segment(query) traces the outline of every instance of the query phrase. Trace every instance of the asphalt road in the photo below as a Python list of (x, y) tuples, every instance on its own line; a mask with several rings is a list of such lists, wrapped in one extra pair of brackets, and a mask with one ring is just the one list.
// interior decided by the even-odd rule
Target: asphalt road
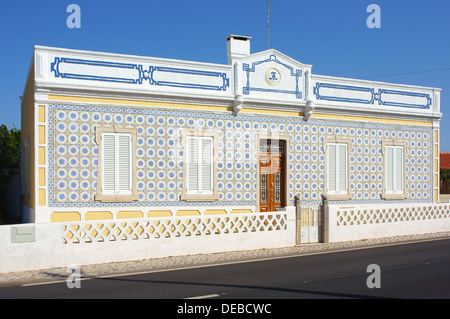
[[(0, 287), (0, 298), (22, 299), (27, 298), (124, 298), (178, 299), (179, 304), (182, 298), (219, 299), (255, 299), (268, 301), (274, 299), (329, 298), (431, 298), (446, 299), (450, 298), (450, 239), (445, 239), (379, 247), (375, 248), (350, 250), (273, 259), (185, 269), (97, 278), (84, 278), (79, 282), (80, 288), (69, 289), (65, 281), (27, 286)], [(367, 267), (373, 263), (379, 266), (379, 273), (367, 272)], [(366, 283), (371, 275), (370, 282), (379, 284), (381, 288), (369, 288)], [(186, 307), (180, 311), (189, 311)], [(229, 313), (232, 308), (225, 308)]]

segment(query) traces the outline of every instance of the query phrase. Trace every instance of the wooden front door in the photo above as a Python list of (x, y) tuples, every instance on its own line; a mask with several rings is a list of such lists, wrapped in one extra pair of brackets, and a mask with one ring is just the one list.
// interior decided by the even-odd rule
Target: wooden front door
[(283, 157), (284, 151), (284, 141), (272, 140), (260, 140), (260, 156), (259, 160), (260, 172), (260, 183), (259, 187), (260, 195), (260, 212), (269, 212), (276, 211), (277, 208), (284, 207), (285, 191), (284, 161)]

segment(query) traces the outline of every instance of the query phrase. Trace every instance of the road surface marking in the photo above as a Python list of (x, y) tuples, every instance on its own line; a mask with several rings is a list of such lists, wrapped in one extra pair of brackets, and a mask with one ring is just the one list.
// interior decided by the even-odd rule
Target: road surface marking
[(221, 296), (217, 294), (208, 294), (210, 295), (205, 295), (192, 297), (184, 298), (182, 299), (205, 299), (219, 297)]

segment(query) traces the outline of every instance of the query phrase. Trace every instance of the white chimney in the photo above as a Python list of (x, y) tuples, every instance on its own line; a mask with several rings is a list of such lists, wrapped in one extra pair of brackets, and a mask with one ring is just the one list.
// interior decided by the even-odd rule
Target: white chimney
[(227, 37), (227, 46), (228, 64), (230, 65), (232, 64), (232, 60), (236, 58), (241, 58), (246, 56), (250, 54), (250, 41), (251, 37), (236, 35), (231, 35)]

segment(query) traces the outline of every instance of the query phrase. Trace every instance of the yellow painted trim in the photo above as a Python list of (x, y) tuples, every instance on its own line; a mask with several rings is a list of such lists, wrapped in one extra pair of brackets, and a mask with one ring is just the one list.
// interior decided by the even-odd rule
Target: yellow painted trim
[(45, 121), (45, 106), (43, 105), (39, 105), (38, 108), (38, 112), (39, 116), (38, 114), (39, 122), (40, 122), (44, 123)]
[(234, 209), (229, 213), (232, 214), (249, 214), (253, 213), (251, 209)]
[(439, 194), (437, 189), (435, 189), (434, 192), (434, 201), (437, 202), (438, 202), (438, 196)]
[(394, 119), (376, 118), (360, 116), (338, 115), (333, 114), (317, 113), (313, 113), (311, 118), (326, 119), (336, 119), (343, 120), (362, 121), (371, 122), (384, 123), (401, 124), (414, 125), (431, 126), (434, 124), (430, 121), (422, 121), (406, 120)]
[(46, 193), (45, 189), (39, 189), (38, 194), (39, 192), (39, 206), (45, 206), (46, 202)]
[(180, 210), (176, 212), (176, 216), (196, 216), (200, 215), (200, 212), (197, 210)]
[(436, 174), (439, 170), (439, 164), (437, 159), (435, 159), (434, 162), (434, 171)]
[(202, 214), (205, 215), (220, 215), (227, 214), (226, 210), (207, 210)]
[(45, 126), (39, 125), (38, 132), (38, 140), (39, 144), (45, 144)]
[(88, 211), (87, 213), (86, 211), (84, 218), (86, 221), (97, 220), (108, 220), (113, 219), (113, 215), (111, 212), (107, 211)]
[(55, 212), (51, 214), (50, 218), (51, 222), (68, 222), (81, 221), (81, 216), (79, 212)]
[(38, 171), (39, 171), (38, 175), (39, 177), (39, 186), (45, 186), (45, 179), (46, 175), (45, 172), (46, 172), (45, 168), (39, 168)]
[(117, 213), (117, 219), (121, 219), (136, 218), (141, 218), (143, 217), (143, 213), (140, 211), (121, 211)]
[(147, 217), (172, 217), (172, 214), (170, 210), (152, 210), (147, 213)]
[(45, 147), (42, 147), (42, 146), (38, 148), (39, 165), (45, 165)]

